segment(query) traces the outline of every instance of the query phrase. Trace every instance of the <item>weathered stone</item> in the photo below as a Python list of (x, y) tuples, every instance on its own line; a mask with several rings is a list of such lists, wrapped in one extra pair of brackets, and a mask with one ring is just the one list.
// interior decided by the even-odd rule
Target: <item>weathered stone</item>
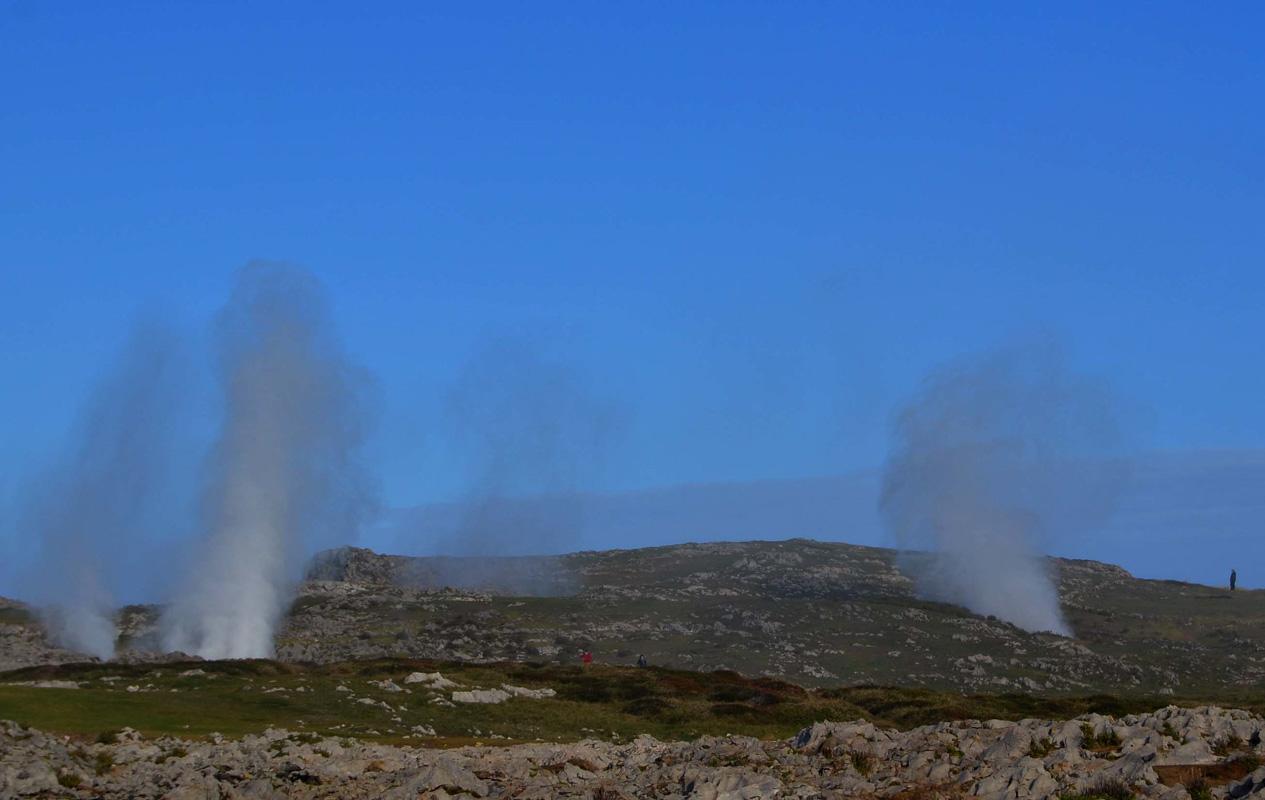
[(469, 691), (460, 691), (451, 693), (451, 700), (456, 703), (479, 704), (497, 704), (507, 701), (512, 695), (500, 689), (477, 689)]
[(1201, 738), (1185, 743), (1158, 757), (1156, 763), (1163, 765), (1180, 764), (1205, 764), (1214, 763), (1219, 759), (1211, 750), (1209, 743)]
[[(1091, 790), (1105, 780), (1121, 781), (1149, 800), (1184, 800), (1184, 791), (1161, 786), (1153, 766), (1160, 758), (1149, 737), (1167, 722), (1189, 739), (1169, 752), (1198, 759), (1211, 752), (1208, 737), (1223, 737), (1240, 723), (1258, 725), (1265, 721), (1238, 711), (1204, 708), (1070, 722), (1116, 732), (1125, 743), (1141, 743), (1124, 754), (1053, 745), (1053, 735), (1068, 728), (1061, 723), (1027, 719), (1007, 726), (970, 721), (936, 724), (902, 732), (879, 729), (867, 722), (823, 722), (805, 728), (788, 741), (766, 741), (741, 736), (707, 736), (691, 742), (662, 742), (645, 735), (624, 744), (600, 741), (434, 750), (330, 738), (315, 741), (276, 727), (238, 740), (213, 735), (209, 740), (145, 739), (127, 729), (108, 744), (77, 744), (8, 722), (0, 722), (0, 797), (50, 797), (67, 795), (59, 781), (79, 782), (79, 797), (271, 800), (275, 798), (480, 798), (622, 798), (645, 797), (738, 800), (757, 798), (894, 797), (916, 789), (931, 796), (956, 792), (992, 800), (1032, 800)], [(1233, 799), (1265, 795), (1264, 768), (1213, 793)], [(99, 755), (114, 765), (97, 775)]]
[(488, 795), (488, 784), (471, 771), (447, 759), (441, 759), (433, 765), (402, 775), (399, 785), (382, 797), (390, 799), (416, 798), (419, 793), (443, 791), (452, 794), (466, 793), (478, 798)]

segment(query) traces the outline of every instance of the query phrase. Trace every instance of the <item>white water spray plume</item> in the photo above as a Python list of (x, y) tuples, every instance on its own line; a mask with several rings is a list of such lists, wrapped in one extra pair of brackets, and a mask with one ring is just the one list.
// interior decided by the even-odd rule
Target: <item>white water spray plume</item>
[(178, 391), (176, 337), (162, 325), (149, 321), (136, 324), (118, 362), (94, 388), (73, 435), (73, 445), (61, 460), (30, 487), (23, 522), (39, 545), (34, 566), (26, 575), (26, 591), (41, 606), (46, 628), (57, 645), (106, 659), (114, 655), (116, 634), (113, 616), (117, 598), (115, 583), (126, 574), (122, 560), (157, 528), (165, 475), (170, 466), (172, 429)]
[(881, 508), (888, 529), (900, 547), (929, 552), (902, 557), (902, 565), (925, 597), (964, 606), (977, 614), (997, 616), (1027, 630), (1071, 635), (1047, 564), (1038, 549), (1044, 542), (1103, 522), (1123, 481), (1123, 461), (1104, 457), (1119, 437), (1109, 395), (1102, 385), (1067, 373), (1060, 350), (1047, 342), (1008, 350), (932, 374), (915, 400), (900, 413), (895, 427), (893, 449), (884, 475)]
[[(561, 552), (577, 542), (584, 524), (586, 482), (595, 480), (623, 424), (623, 412), (617, 403), (595, 391), (586, 373), (541, 352), (524, 339), (501, 339), (480, 350), (464, 370), (448, 396), (446, 428), (452, 443), (454, 464), (469, 471), (469, 487), (458, 528), (439, 544), (444, 553), (473, 556), (530, 555)], [(490, 561), (488, 565), (500, 570), (514, 562)]]
[(296, 268), (256, 262), (245, 268), (219, 321), (220, 373), (225, 405), (222, 428), (210, 460), (210, 473), (203, 500), (206, 531), (183, 586), (163, 617), (163, 647), (211, 658), (248, 658), (273, 656), (275, 630), (289, 603), (306, 558), (319, 548), (355, 540), (359, 523), (372, 508), (371, 493), (357, 454), (366, 434), (363, 416), (365, 373), (348, 362), (335, 340), (323, 292), (314, 278)]

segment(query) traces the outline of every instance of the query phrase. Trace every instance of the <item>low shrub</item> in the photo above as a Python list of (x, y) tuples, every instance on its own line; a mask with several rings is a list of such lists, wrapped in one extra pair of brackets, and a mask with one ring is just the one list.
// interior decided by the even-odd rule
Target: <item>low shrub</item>
[(1212, 795), (1211, 788), (1204, 779), (1200, 778), (1190, 782), (1185, 785), (1187, 792), (1192, 800), (1212, 800)]
[(1088, 790), (1077, 793), (1060, 795), (1060, 800), (1131, 800), (1135, 796), (1132, 788), (1121, 779), (1108, 779), (1101, 781)]
[(108, 745), (118, 743), (118, 738), (119, 730), (108, 730), (100, 733), (95, 737), (95, 743), (102, 744)]
[(873, 763), (872, 759), (868, 754), (854, 751), (850, 755), (850, 761), (854, 769), (863, 776), (868, 776), (873, 768)]
[(1227, 756), (1234, 752), (1241, 750), (1244, 746), (1243, 740), (1235, 733), (1232, 732), (1213, 741), (1211, 748), (1214, 753), (1220, 756)]
[(82, 783), (82, 779), (80, 775), (76, 773), (63, 771), (58, 773), (57, 778), (58, 784), (63, 787), (73, 789), (78, 787)]
[(652, 717), (659, 716), (673, 709), (673, 704), (659, 697), (653, 696), (648, 696), (626, 703), (622, 708), (622, 712), (639, 717)]
[(98, 776), (107, 774), (114, 766), (114, 760), (112, 755), (107, 752), (103, 751), (96, 754), (94, 762), (94, 770)]
[(1114, 729), (1108, 728), (1102, 733), (1096, 733), (1088, 723), (1083, 723), (1080, 728), (1082, 735), (1082, 748), (1089, 750), (1104, 750), (1116, 748), (1121, 744), (1121, 739)]

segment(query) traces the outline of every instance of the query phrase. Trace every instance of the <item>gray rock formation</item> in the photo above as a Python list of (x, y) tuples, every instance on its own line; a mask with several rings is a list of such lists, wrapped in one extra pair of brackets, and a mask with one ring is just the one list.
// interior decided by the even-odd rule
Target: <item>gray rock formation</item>
[[(1235, 709), (1171, 707), (1117, 719), (1090, 714), (1072, 721), (970, 721), (931, 725), (904, 732), (879, 728), (865, 721), (816, 723), (786, 742), (741, 737), (710, 737), (691, 742), (661, 742), (645, 735), (623, 745), (598, 741), (442, 750), (400, 747), (275, 730), (233, 741), (214, 735), (210, 741), (148, 740), (126, 729), (110, 744), (78, 742), (0, 721), (0, 797), (211, 798), (606, 798), (703, 799), (897, 797), (918, 789), (923, 797), (971, 796), (991, 800), (1054, 797), (1120, 781), (1138, 796), (1176, 800), (1189, 796), (1183, 787), (1166, 785), (1159, 771), (1190, 756), (1200, 759), (1235, 736), (1243, 763), (1260, 754), (1259, 734), (1265, 720)], [(1211, 787), (1211, 797), (1265, 797), (1265, 767)]]

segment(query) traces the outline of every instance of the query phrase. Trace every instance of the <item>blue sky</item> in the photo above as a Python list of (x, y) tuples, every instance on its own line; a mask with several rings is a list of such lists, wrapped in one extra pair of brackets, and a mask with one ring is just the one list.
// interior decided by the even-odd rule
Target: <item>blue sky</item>
[(0, 0), (0, 410), (0, 487), (9, 492), (62, 441), (87, 388), (115, 354), (137, 312), (157, 311), (197, 334), (228, 294), (236, 268), (257, 257), (306, 266), (327, 284), (345, 346), (378, 377), (380, 408), (370, 454), (388, 506), (457, 498), (466, 488), (446, 432), (445, 402), (465, 369), (492, 342), (511, 340), (570, 371), (587, 392), (618, 408), (619, 428), (585, 477), (586, 488), (617, 491), (681, 483), (839, 474), (878, 467), (886, 455), (891, 413), (935, 364), (1043, 331), (1059, 338), (1079, 369), (1109, 377), (1135, 427), (1139, 450), (1265, 447), (1265, 274), (1264, 51), (1258, 44), (1265, 13), (1258, 4), (615, 4), (589, 8), (543, 4), (267, 4), (90, 4)]

